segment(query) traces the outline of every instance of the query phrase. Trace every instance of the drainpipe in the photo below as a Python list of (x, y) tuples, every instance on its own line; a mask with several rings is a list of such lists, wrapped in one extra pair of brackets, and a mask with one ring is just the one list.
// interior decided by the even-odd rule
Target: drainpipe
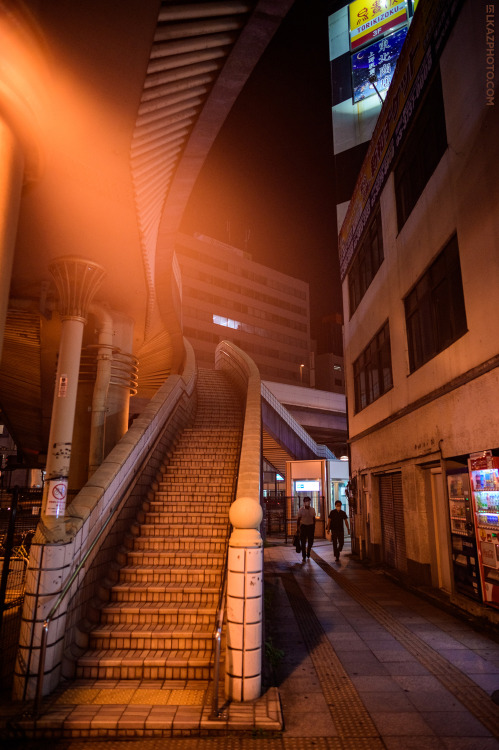
[(114, 327), (112, 317), (102, 305), (92, 304), (90, 310), (98, 320), (98, 339), (97, 370), (92, 402), (90, 437), (89, 456), (89, 466), (88, 475), (91, 476), (101, 464), (104, 458), (105, 430), (107, 407), (107, 398), (111, 375)]

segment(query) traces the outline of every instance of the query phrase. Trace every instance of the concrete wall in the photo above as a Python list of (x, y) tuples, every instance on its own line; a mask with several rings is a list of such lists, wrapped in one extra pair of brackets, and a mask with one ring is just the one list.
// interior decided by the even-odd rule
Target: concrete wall
[[(427, 473), (430, 467), (444, 467), (446, 458), (499, 447), (499, 429), (495, 414), (499, 382), (497, 336), (499, 325), (499, 185), (497, 175), (499, 151), (497, 107), (485, 106), (484, 17), (475, 3), (467, 0), (460, 14), (440, 58), (448, 147), (404, 226), (398, 231), (393, 172), (389, 177), (380, 195), (385, 259), (352, 318), (348, 314), (348, 275), (343, 284), (345, 315), (345, 356), (351, 449), (351, 469), (360, 482), (363, 473), (369, 486), (368, 497), (356, 522), (356, 533), (367, 534), (375, 554), (379, 554), (383, 531), (380, 523), (377, 475), (390, 470), (402, 471), (407, 558), (417, 564), (411, 570), (422, 572), (418, 566), (430, 566), (432, 580), (436, 581), (432, 504), (436, 502)], [(457, 232), (468, 330), (462, 337), (410, 374), (403, 299), (453, 234)], [(390, 327), (393, 388), (357, 414), (354, 409), (353, 363), (387, 319)]]

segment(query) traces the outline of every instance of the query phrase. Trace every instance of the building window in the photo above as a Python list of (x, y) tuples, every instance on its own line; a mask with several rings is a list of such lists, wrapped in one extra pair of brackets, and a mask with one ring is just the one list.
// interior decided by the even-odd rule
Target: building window
[(404, 300), (408, 342), (410, 371), (414, 371), (458, 339), (467, 331), (467, 325), (458, 248), (457, 236), (455, 234), (436, 259), (419, 280)]
[(349, 272), (349, 291), (350, 317), (354, 313), (372, 281), (384, 258), (383, 249), (382, 229), (380, 211), (378, 209), (362, 238), (356, 255)]
[(355, 399), (355, 409), (357, 413), (391, 389), (393, 384), (392, 373), (389, 326), (387, 321), (382, 329), (376, 334), (361, 354), (353, 364)]
[(427, 183), (437, 166), (447, 146), (446, 126), (440, 73), (439, 70), (433, 81), (420, 111), (402, 149), (402, 156), (395, 170), (395, 184), (398, 224), (399, 230), (402, 228), (417, 202)]

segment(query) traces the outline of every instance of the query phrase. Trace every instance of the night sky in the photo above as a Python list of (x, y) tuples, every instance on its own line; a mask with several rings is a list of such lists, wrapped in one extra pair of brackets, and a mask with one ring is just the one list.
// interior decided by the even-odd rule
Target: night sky
[(337, 255), (328, 42), (327, 3), (316, 0), (297, 0), (272, 41), (231, 112), (210, 153), (192, 194), (182, 227), (187, 233), (200, 232), (238, 247), (247, 249), (255, 261), (310, 282), (312, 318), (341, 311), (341, 296)]

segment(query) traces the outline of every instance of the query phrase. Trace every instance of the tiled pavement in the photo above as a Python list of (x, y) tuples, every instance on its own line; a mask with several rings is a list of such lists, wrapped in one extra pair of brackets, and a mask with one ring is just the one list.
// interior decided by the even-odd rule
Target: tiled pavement
[[(50, 745), (78, 750), (114, 745), (122, 749), (131, 743), (142, 750), (195, 750), (199, 748), (237, 750), (354, 750), (385, 748), (392, 750), (499, 750), (499, 708), (490, 697), (499, 687), (499, 643), (460, 618), (403, 589), (382, 574), (366, 568), (345, 552), (337, 566), (329, 542), (317, 541), (310, 560), (304, 564), (291, 546), (279, 544), (265, 549), (268, 663), (273, 662), (273, 679), (278, 688), (282, 710), (283, 730), (276, 733), (268, 723), (271, 712), (276, 716), (275, 693), (267, 689), (257, 708), (256, 704), (230, 707), (233, 712), (217, 736), (182, 736), (185, 732), (204, 733), (193, 714), (201, 715), (201, 699), (206, 707), (208, 690), (194, 690), (186, 683), (182, 699), (179, 685), (128, 685), (126, 697), (120, 686), (100, 687), (100, 694), (87, 684), (87, 713), (103, 727), (111, 712), (127, 715), (129, 732), (119, 740), (97, 734), (90, 746), (81, 739), (53, 740)], [(172, 737), (134, 739), (137, 726), (147, 721), (157, 726), (171, 721)], [(69, 709), (69, 694), (59, 696), (52, 709), (64, 712)], [(78, 700), (78, 711), (86, 713), (82, 694), (73, 693), (72, 700)], [(149, 705), (140, 704), (148, 690)], [(29, 741), (23, 740), (22, 747), (31, 748)], [(49, 747), (38, 742), (31, 747)]]

